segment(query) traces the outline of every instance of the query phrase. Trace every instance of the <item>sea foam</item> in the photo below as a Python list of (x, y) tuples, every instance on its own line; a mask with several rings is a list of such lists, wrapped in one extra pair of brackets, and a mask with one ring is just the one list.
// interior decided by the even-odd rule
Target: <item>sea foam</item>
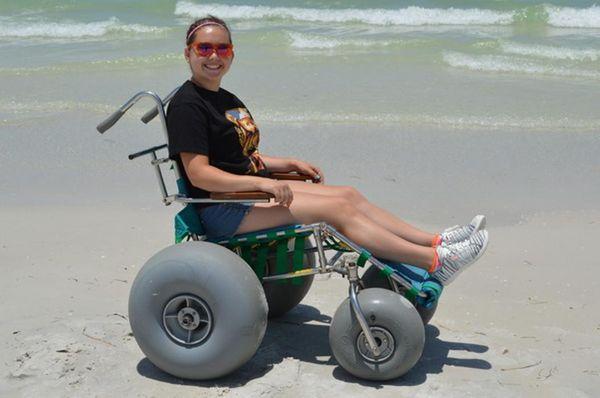
[(87, 23), (73, 22), (60, 22), (32, 21), (23, 22), (7, 21), (3, 21), (0, 25), (0, 37), (32, 38), (36, 37), (55, 38), (71, 38), (100, 37), (110, 33), (118, 32), (135, 33), (155, 33), (165, 30), (162, 28), (136, 24), (123, 24), (115, 16), (107, 20)]
[(560, 60), (583, 61), (597, 61), (600, 57), (600, 50), (594, 49), (579, 49), (541, 45), (531, 45), (512, 42), (504, 42), (499, 45), (501, 49), (504, 53), (543, 58)]
[(339, 40), (331, 38), (327, 38), (315, 35), (304, 34), (295, 32), (286, 32), (291, 41), (291, 46), (295, 48), (302, 49), (330, 49), (342, 46), (343, 42)]
[(568, 7), (545, 6), (548, 13), (548, 24), (554, 26), (559, 27), (582, 28), (600, 28), (600, 6), (595, 5), (584, 9), (579, 9)]
[(291, 47), (298, 49), (334, 49), (340, 47), (370, 47), (377, 46), (382, 47), (389, 46), (397, 41), (381, 40), (347, 39), (334, 38), (327, 36), (295, 32), (286, 32), (291, 42)]
[(323, 9), (309, 8), (227, 5), (211, 3), (207, 4), (198, 4), (185, 0), (176, 2), (175, 15), (181, 16), (198, 17), (211, 14), (230, 19), (248, 20), (253, 19), (288, 19), (307, 22), (340, 23), (362, 23), (376, 25), (420, 26), (429, 25), (485, 25), (542, 24), (546, 24), (557, 27), (582, 28), (600, 28), (600, 6), (593, 6), (581, 9), (543, 5), (504, 11), (487, 9), (427, 8), (413, 6), (399, 9)]
[(574, 68), (561, 67), (541, 64), (528, 60), (502, 55), (472, 55), (448, 51), (443, 54), (443, 59), (446, 64), (453, 67), (462, 68), (475, 71), (490, 72), (517, 73), (535, 75), (543, 75), (600, 79), (600, 74), (596, 71)]
[(481, 9), (430, 9), (418, 7), (409, 7), (395, 10), (387, 9), (324, 9), (284, 7), (250, 6), (233, 6), (217, 4), (195, 4), (188, 1), (180, 1), (176, 3), (175, 14), (181, 16), (199, 17), (209, 14), (220, 16), (229, 19), (250, 19), (271, 18), (290, 19), (299, 21), (314, 22), (347, 23), (356, 22), (377, 25), (406, 25), (410, 26), (429, 25), (507, 25), (512, 23), (512, 13)]

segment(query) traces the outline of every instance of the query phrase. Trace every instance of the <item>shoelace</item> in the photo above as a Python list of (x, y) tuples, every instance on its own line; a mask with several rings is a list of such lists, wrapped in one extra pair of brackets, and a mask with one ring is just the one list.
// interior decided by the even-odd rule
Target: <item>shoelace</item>
[(444, 284), (448, 283), (456, 276), (458, 271), (474, 259), (482, 248), (484, 243), (484, 237), (482, 233), (477, 233), (467, 240), (448, 246), (443, 249), (449, 251), (443, 257), (441, 266), (435, 273), (435, 277)]
[(468, 241), (476, 245), (481, 249), (481, 247), (483, 247), (485, 239), (485, 236), (483, 232), (481, 231), (479, 231), (471, 236)]
[(475, 227), (469, 224), (446, 232), (442, 233), (442, 240), (446, 242), (451, 244), (460, 242), (470, 237)]

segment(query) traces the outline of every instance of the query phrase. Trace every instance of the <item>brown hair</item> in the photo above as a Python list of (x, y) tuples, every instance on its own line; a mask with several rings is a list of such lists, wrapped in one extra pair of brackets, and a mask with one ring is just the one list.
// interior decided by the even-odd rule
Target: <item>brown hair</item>
[(230, 30), (226, 23), (221, 19), (212, 15), (206, 15), (208, 16), (195, 20), (189, 27), (186, 34), (186, 45), (190, 45), (194, 41), (196, 33), (197, 28), (198, 28), (202, 25), (218, 25), (222, 27), (227, 31), (230, 43), (232, 43), (231, 34)]

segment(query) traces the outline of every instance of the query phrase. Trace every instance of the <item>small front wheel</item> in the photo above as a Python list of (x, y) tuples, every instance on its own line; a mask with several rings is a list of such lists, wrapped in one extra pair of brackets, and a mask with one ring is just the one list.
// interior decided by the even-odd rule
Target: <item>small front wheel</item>
[[(361, 279), (365, 288), (372, 288), (376, 287), (391, 290), (393, 289), (388, 277), (384, 276), (378, 268), (374, 265), (371, 265), (364, 273)], [(424, 324), (427, 325), (433, 317), (436, 311), (439, 301), (436, 301), (428, 307), (426, 307), (413, 300), (413, 304), (421, 317)]]
[(352, 309), (349, 298), (343, 301), (337, 310), (332, 321), (329, 334), (329, 340), (334, 357), (345, 370), (357, 377), (368, 380), (390, 380), (401, 376), (407, 372), (417, 363), (423, 351), (425, 340), (424, 326), (418, 313), (411, 303), (405, 298), (398, 294), (391, 291), (379, 288), (373, 288), (360, 291), (357, 297), (361, 308), (380, 351), (380, 355), (375, 355), (368, 343), (365, 335)]

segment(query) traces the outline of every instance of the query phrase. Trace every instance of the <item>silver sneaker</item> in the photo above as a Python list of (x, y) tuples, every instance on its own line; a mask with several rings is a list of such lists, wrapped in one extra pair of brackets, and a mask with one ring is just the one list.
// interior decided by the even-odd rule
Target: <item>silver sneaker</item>
[(476, 215), (471, 221), (468, 225), (460, 226), (456, 226), (449, 228), (445, 230), (440, 234), (441, 238), (441, 245), (446, 246), (455, 244), (461, 242), (470, 238), (471, 236), (484, 229), (486, 224), (486, 219), (484, 215)]
[(475, 233), (468, 239), (455, 244), (444, 246), (441, 245), (436, 248), (440, 263), (440, 267), (432, 273), (432, 277), (436, 278), (441, 284), (445, 286), (452, 282), (458, 275), (482, 256), (486, 249), (489, 239), (489, 235), (486, 229)]

